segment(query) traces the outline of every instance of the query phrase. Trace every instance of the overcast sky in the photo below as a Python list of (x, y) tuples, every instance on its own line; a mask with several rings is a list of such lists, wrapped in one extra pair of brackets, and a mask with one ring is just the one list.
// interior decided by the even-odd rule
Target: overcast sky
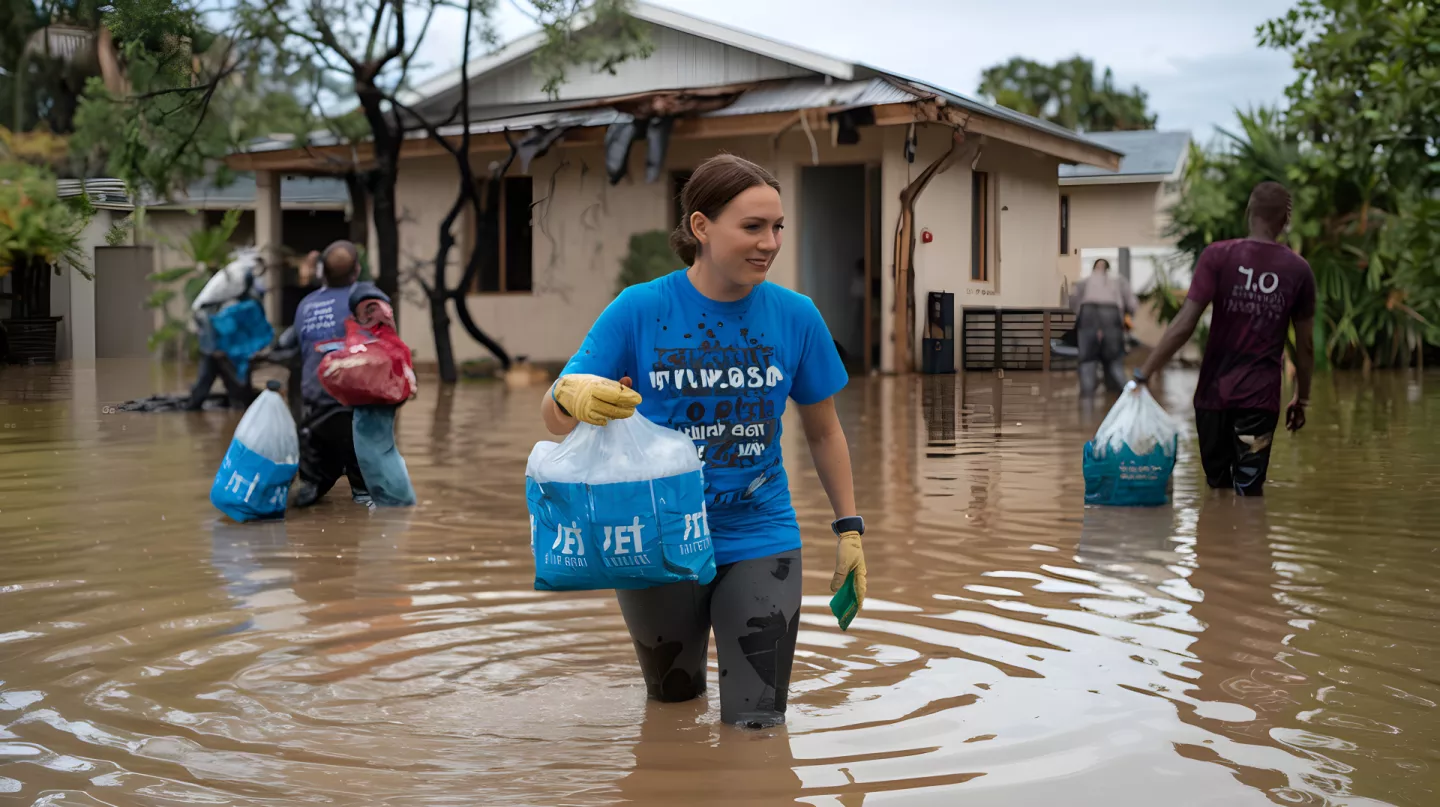
[[(1112, 68), (1121, 87), (1137, 84), (1146, 90), (1160, 129), (1186, 129), (1202, 141), (1210, 138), (1216, 125), (1233, 129), (1234, 109), (1280, 102), (1293, 74), (1287, 54), (1256, 46), (1256, 25), (1286, 12), (1293, 0), (1058, 0), (909, 0), (892, 5), (887, 12), (874, 0), (655, 0), (656, 4), (837, 57), (860, 62), (975, 96), (981, 70), (1016, 55), (1049, 62), (1079, 54)], [(422, 55), (436, 70), (455, 66), (460, 56), (457, 37), (434, 36)], [(511, 38), (527, 32), (524, 20), (503, 4), (502, 32)], [(454, 32), (460, 25), (439, 26), (440, 31)]]

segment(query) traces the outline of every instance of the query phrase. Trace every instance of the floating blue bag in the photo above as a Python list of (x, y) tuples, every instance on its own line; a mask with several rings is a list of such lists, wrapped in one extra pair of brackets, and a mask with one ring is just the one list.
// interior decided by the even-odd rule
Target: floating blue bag
[(1169, 502), (1171, 476), (1175, 465), (1178, 448), (1178, 428), (1145, 388), (1131, 381), (1102, 424), (1094, 439), (1084, 446), (1085, 504), (1142, 507), (1163, 505)]
[(690, 437), (659, 426), (637, 414), (604, 427), (582, 424), (562, 443), (538, 442), (527, 466), (526, 489), (531, 531), (531, 545), (536, 567), (535, 588), (541, 590), (637, 589), (684, 581), (708, 584), (716, 575), (713, 545), (708, 527), (701, 465)]
[(210, 494), (211, 503), (234, 520), (239, 522), (284, 517), (290, 486), (298, 470), (298, 439), (294, 422), (285, 401), (278, 393), (280, 382), (272, 380), (245, 412), (213, 482)]

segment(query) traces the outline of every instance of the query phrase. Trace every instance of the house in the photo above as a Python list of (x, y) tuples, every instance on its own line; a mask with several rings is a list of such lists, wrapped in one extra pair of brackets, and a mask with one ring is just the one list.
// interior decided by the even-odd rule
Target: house
[[(611, 299), (631, 234), (675, 227), (678, 191), (693, 166), (723, 150), (768, 166), (784, 186), (789, 241), (773, 265), (770, 279), (812, 296), (856, 370), (918, 369), (929, 291), (951, 292), (956, 307), (1056, 308), (1062, 304), (1056, 177), (1062, 164), (1118, 170), (1119, 152), (1066, 129), (909, 78), (746, 33), (641, 1), (630, 12), (649, 25), (655, 50), (649, 58), (619, 65), (614, 74), (575, 72), (554, 99), (544, 92), (530, 61), (543, 38), (535, 33), (468, 65), (473, 166), (480, 177), (510, 154), (507, 136), (536, 154), (515, 160), (504, 177), (491, 237), (475, 238), (476, 226), (467, 216), (451, 230), (461, 248), (453, 251), (446, 272), (456, 278), (478, 240), (488, 252), (467, 306), (479, 325), (511, 353), (539, 361), (562, 361), (574, 351), (590, 324)], [(402, 274), (434, 260), (442, 222), (458, 193), (454, 159), (422, 132), (403, 143), (397, 192)], [(283, 142), (261, 144), (228, 159), (233, 168), (255, 171), (263, 187), (277, 173), (331, 173), (371, 159), (369, 149), (313, 142), (302, 150)], [(430, 120), (454, 120), (461, 78), (457, 70), (418, 87), (405, 104)], [(435, 361), (428, 309), (413, 289), (400, 304), (401, 329), (420, 362)], [(459, 360), (488, 355), (455, 323), (452, 336)], [(901, 238), (902, 190), (917, 185), (909, 239)], [(605, 140), (639, 143), (607, 169)], [(281, 237), (274, 215), (261, 212), (263, 236)], [(458, 135), (460, 125), (451, 123), (441, 134)], [(646, 164), (652, 148), (664, 158)]]
[[(194, 183), (176, 198), (146, 202), (143, 228), (130, 226), (136, 205), (119, 179), (58, 180), (60, 196), (88, 195), (95, 212), (82, 234), (82, 249), (95, 279), (87, 279), (76, 267), (68, 266), (51, 281), (51, 313), (63, 317), (57, 332), (57, 357), (85, 367), (97, 359), (150, 357), (149, 336), (163, 321), (163, 315), (145, 304), (155, 288), (149, 274), (191, 264), (181, 247), (193, 232), (216, 224), (227, 210), (242, 210), (240, 222), (230, 240), (235, 246), (254, 243), (256, 194), (255, 178), (242, 174), (222, 189), (209, 182)], [(287, 256), (302, 255), (348, 234), (349, 193), (343, 181), (333, 178), (281, 177), (280, 212), (287, 229), (281, 248)], [(276, 302), (281, 324), (287, 311), (293, 316), (296, 294), (272, 282), (282, 293), (269, 295)], [(184, 317), (179, 301), (171, 301), (171, 314)]]
[[(1188, 285), (1189, 265), (1175, 248), (1176, 239), (1167, 232), (1170, 221), (1168, 210), (1176, 201), (1191, 142), (1189, 132), (1144, 130), (1088, 133), (1089, 139), (1124, 154), (1118, 169), (1108, 170), (1086, 165), (1062, 165), (1059, 169), (1060, 201), (1060, 272), (1071, 285), (1088, 274), (1096, 259), (1106, 258), (1114, 270), (1126, 272), (1137, 294), (1145, 292), (1163, 274), (1171, 284)], [(1152, 312), (1143, 312), (1135, 321), (1135, 335), (1142, 343), (1153, 345), (1164, 330)]]

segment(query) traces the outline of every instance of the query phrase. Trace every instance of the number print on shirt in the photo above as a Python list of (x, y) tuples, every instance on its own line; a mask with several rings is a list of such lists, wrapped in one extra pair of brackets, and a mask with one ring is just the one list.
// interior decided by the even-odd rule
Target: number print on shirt
[(1289, 308), (1288, 301), (1283, 294), (1276, 293), (1280, 285), (1280, 278), (1276, 272), (1261, 272), (1257, 280), (1255, 269), (1239, 265), (1238, 272), (1245, 277), (1243, 287), (1238, 283), (1233, 286), (1224, 304), (1227, 313), (1247, 315), (1254, 319), (1269, 321), (1283, 319)]

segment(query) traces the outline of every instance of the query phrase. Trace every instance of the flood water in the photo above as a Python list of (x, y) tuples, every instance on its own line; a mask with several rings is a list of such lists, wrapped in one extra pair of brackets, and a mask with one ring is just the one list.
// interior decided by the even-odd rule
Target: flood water
[(1440, 804), (1440, 376), (1322, 377), (1306, 431), (1278, 437), (1267, 499), (1241, 500), (1204, 490), (1187, 406), (1193, 375), (1173, 374), (1160, 398), (1187, 423), (1172, 507), (1145, 511), (1084, 509), (1079, 449), (1104, 412), (1079, 412), (1071, 376), (880, 378), (853, 381), (838, 403), (854, 452), (870, 575), (868, 607), (845, 634), (827, 610), (833, 548), (827, 505), (793, 416), (785, 439), (795, 499), (806, 534), (805, 599), (787, 728), (756, 732), (719, 725), (716, 703), (648, 704), (626, 631), (611, 595), (533, 592), (523, 485), (525, 457), (542, 434), (534, 391), (477, 383), (444, 390), (430, 379), (398, 424), (420, 506), (370, 513), (341, 494), (280, 524), (229, 524), (208, 503), (208, 488), (238, 417), (232, 413), (111, 414), (109, 405), (187, 383), (181, 369), (111, 361), (97, 371), (0, 368), (0, 803), (60, 805), (609, 805), (1055, 805)]

